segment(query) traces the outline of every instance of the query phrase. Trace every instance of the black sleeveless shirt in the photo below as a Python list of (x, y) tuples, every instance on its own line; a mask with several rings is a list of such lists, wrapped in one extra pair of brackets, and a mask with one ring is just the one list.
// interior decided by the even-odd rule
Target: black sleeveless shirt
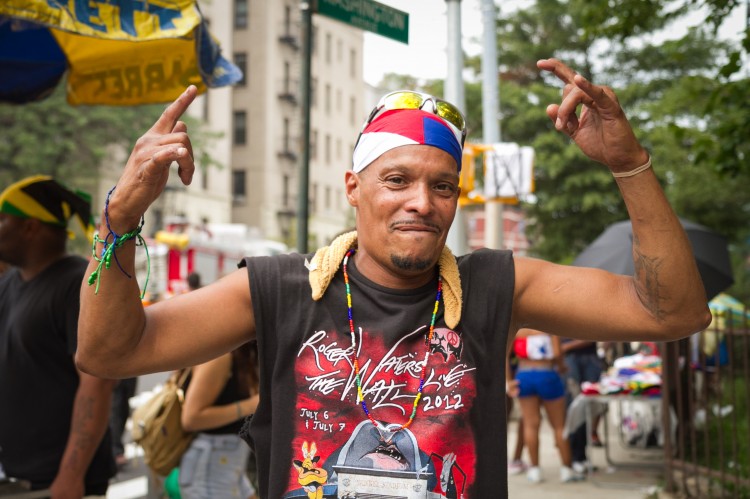
[[(357, 398), (358, 386), (353, 373), (353, 353), (343, 276), (340, 268), (322, 299), (313, 302), (304, 260), (313, 257), (296, 254), (245, 259), (249, 274), (260, 361), (260, 403), (249, 428), (257, 456), (261, 498), (307, 497), (307, 491), (322, 487), (324, 497), (337, 497), (337, 488), (355, 485), (370, 493), (396, 495), (400, 487), (422, 487), (440, 497), (507, 498), (505, 379), (505, 355), (514, 288), (514, 264), (510, 251), (481, 250), (458, 258), (463, 296), (462, 320), (454, 330), (446, 326), (442, 301), (438, 310), (433, 338), (429, 346), (425, 342), (436, 297), (437, 279), (416, 290), (394, 290), (380, 286), (361, 275), (350, 259), (349, 274), (361, 390), (369, 413), (387, 430), (379, 430), (370, 422)], [(423, 392), (412, 424), (405, 431), (389, 432), (408, 421), (417, 395), (422, 370), (426, 370)]]

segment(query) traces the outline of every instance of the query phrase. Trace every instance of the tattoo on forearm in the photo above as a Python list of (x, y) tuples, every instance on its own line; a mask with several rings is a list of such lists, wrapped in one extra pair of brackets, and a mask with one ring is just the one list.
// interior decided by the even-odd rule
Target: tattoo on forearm
[(659, 272), (662, 262), (662, 258), (645, 256), (640, 250), (640, 245), (638, 237), (634, 235), (633, 244), (635, 279), (636, 290), (642, 302), (654, 316), (659, 320), (663, 319), (664, 315), (664, 311), (662, 308), (662, 302), (665, 297), (660, 294), (661, 286), (659, 280)]
[(67, 457), (66, 462), (71, 465), (77, 462), (81, 457), (80, 453), (86, 451), (99, 442), (96, 437), (92, 432), (92, 423), (95, 413), (94, 407), (96, 402), (93, 397), (77, 398), (74, 408), (70, 436), (73, 446), (72, 452)]

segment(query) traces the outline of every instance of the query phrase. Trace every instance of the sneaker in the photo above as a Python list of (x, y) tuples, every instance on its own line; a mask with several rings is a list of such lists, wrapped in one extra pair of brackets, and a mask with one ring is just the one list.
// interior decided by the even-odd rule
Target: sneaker
[(537, 484), (542, 482), (542, 476), (541, 469), (537, 466), (529, 467), (526, 473), (527, 480), (531, 483)]
[(568, 483), (581, 481), (585, 478), (582, 474), (578, 473), (571, 468), (563, 465), (560, 469), (560, 481), (563, 483)]
[(574, 472), (580, 475), (584, 475), (591, 471), (596, 471), (599, 469), (595, 466), (591, 465), (589, 461), (585, 460), (586, 461), (574, 461), (571, 466)]
[(522, 473), (527, 470), (527, 465), (521, 460), (514, 460), (508, 464), (508, 475), (517, 475)]

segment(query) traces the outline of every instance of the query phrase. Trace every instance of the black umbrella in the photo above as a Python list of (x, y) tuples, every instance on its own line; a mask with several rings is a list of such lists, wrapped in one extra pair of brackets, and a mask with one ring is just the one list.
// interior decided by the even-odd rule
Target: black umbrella
[[(702, 278), (708, 301), (733, 284), (734, 280), (726, 239), (708, 228), (698, 224), (680, 219), (690, 241), (700, 274)], [(577, 266), (597, 268), (624, 275), (634, 275), (634, 269), (632, 251), (632, 223), (628, 220), (611, 225), (574, 260), (573, 265)]]

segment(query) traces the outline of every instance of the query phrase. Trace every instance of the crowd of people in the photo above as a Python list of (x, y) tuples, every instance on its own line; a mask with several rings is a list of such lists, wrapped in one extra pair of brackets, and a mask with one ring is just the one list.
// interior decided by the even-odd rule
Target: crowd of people
[[(0, 259), (14, 266), (0, 278), (0, 398), (11, 411), (0, 411), (0, 459), (8, 475), (27, 479), (35, 489), (49, 488), (51, 498), (102, 496), (115, 469), (108, 427), (114, 380), (193, 366), (182, 423), (199, 434), (181, 461), (180, 480), (187, 497), (207, 497), (208, 476), (222, 475), (224, 486), (238, 497), (336, 497), (360, 491), (383, 495), (398, 487), (419, 487), (432, 497), (507, 497), (506, 353), (518, 341), (528, 354), (542, 335), (553, 357), (520, 358), (516, 373), (527, 448), (534, 452), (540, 405), (549, 410), (561, 456), (563, 480), (574, 479), (572, 444), (558, 436), (560, 414), (565, 408), (563, 383), (548, 386), (565, 346), (553, 338), (564, 337), (586, 342), (681, 338), (704, 328), (711, 319), (689, 242), (617, 100), (610, 88), (593, 85), (559, 60), (539, 60), (538, 68), (558, 78), (563, 86), (562, 100), (546, 108), (550, 121), (588, 156), (610, 168), (633, 222), (635, 276), (622, 276), (516, 256), (505, 250), (481, 250), (455, 257), (444, 244), (456, 211), (466, 125), (462, 112), (448, 102), (419, 92), (399, 91), (385, 95), (369, 116), (353, 150), (352, 167), (344, 177), (346, 197), (356, 214), (356, 228), (309, 255), (292, 254), (244, 259), (240, 269), (199, 289), (144, 307), (134, 275), (136, 245), (143, 213), (160, 196), (174, 161), (181, 181), (189, 185), (195, 168), (190, 139), (181, 117), (198, 92), (191, 85), (137, 142), (115, 187), (106, 198), (90, 262), (66, 255), (67, 220), (76, 214), (88, 230), (92, 215), (85, 197), (48, 178), (28, 179), (8, 187), (0, 197)], [(240, 419), (254, 414), (244, 435), (256, 454), (258, 479), (255, 493), (240, 472), (248, 450), (236, 437)], [(245, 371), (248, 343), (257, 344), (257, 378)], [(205, 457), (221, 452), (223, 467)]]

